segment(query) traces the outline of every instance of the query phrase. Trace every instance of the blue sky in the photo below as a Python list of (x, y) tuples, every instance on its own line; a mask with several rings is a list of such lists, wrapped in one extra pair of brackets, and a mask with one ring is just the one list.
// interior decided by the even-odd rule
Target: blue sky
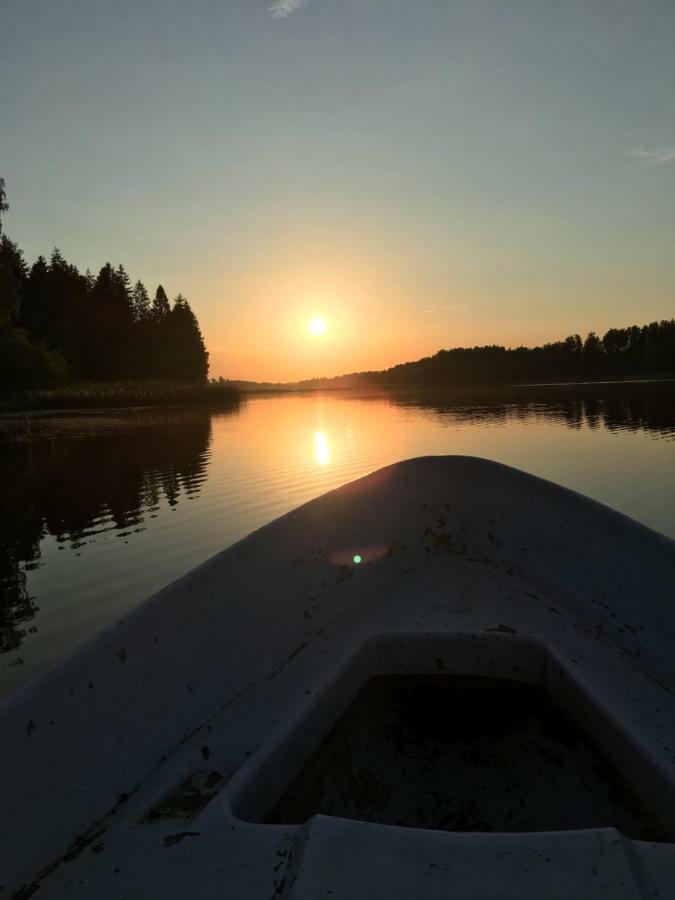
[[(346, 0), (102, 2), (95, 0), (0, 0), (0, 166), (11, 206), (5, 228), (31, 259), (56, 245), (82, 269), (122, 260), (133, 277), (188, 295), (202, 323), (216, 376), (290, 378), (384, 365), (462, 343), (528, 343), (675, 315), (675, 2), (514, 0)], [(336, 326), (320, 347), (299, 340), (299, 321), (313, 312), (325, 313)]]

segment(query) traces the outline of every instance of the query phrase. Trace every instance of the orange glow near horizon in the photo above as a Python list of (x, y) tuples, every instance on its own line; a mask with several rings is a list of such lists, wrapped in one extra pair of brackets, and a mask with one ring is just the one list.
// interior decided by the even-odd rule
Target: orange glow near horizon
[[(257, 381), (290, 382), (317, 377), (329, 377), (356, 371), (380, 369), (434, 352), (449, 341), (446, 333), (434, 335), (438, 325), (429, 316), (411, 309), (401, 286), (392, 285), (380, 272), (371, 271), (368, 266), (348, 265), (345, 259), (312, 265), (306, 259), (294, 266), (287, 261), (276, 266), (263, 267), (252, 261), (235, 273), (190, 287), (192, 293), (204, 297), (201, 324), (210, 359), (210, 376)], [(227, 296), (227, 305), (218, 301)]]
[(444, 348), (490, 344), (530, 346), (563, 339), (567, 334), (630, 325), (631, 318), (613, 311), (609, 289), (589, 283), (597, 308), (571, 309), (564, 303), (565, 291), (554, 286), (548, 288), (549, 310), (535, 305), (542, 286), (537, 279), (525, 284), (503, 275), (499, 288), (461, 267), (461, 261), (448, 266), (448, 271), (426, 273), (412, 262), (406, 263), (403, 249), (395, 246), (388, 254), (375, 245), (330, 247), (299, 240), (297, 247), (286, 244), (268, 259), (255, 254), (241, 256), (233, 269), (203, 269), (198, 280), (185, 286), (189, 299), (200, 298), (194, 305), (210, 355), (210, 376), (254, 381), (287, 382), (381, 369), (432, 355)]
[(227, 324), (208, 318), (204, 323), (204, 336), (210, 355), (210, 376), (257, 381), (290, 382), (319, 377), (330, 377), (357, 371), (376, 370), (433, 353), (450, 342), (445, 328), (434, 338), (434, 322), (423, 316), (404, 310), (398, 313), (392, 304), (382, 303), (379, 290), (368, 297), (364, 292), (345, 292), (344, 300), (325, 292), (321, 300), (321, 313), (315, 312), (303, 298), (287, 298), (281, 290), (279, 299), (266, 296), (240, 304)]

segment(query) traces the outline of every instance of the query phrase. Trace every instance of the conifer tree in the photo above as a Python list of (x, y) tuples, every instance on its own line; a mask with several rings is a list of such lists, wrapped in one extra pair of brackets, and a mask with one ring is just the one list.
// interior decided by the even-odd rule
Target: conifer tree
[(101, 268), (91, 293), (95, 315), (92, 331), (92, 339), (95, 351), (93, 361), (99, 377), (106, 379), (128, 378), (130, 365), (133, 359), (133, 347), (132, 332), (134, 319), (127, 274), (121, 266), (115, 270), (109, 262)]
[(189, 382), (204, 382), (208, 374), (208, 356), (197, 320), (187, 300), (182, 294), (178, 294), (170, 314), (169, 323), (169, 336), (171, 357), (174, 375), (179, 380)]
[(31, 268), (27, 280), (20, 315), (20, 324), (27, 329), (34, 338), (41, 340), (46, 339), (50, 318), (48, 304), (49, 266), (44, 256), (39, 256)]
[(7, 327), (15, 323), (21, 306), (22, 294), (26, 278), (26, 268), (21, 250), (4, 234), (0, 239), (0, 328)]
[(150, 311), (150, 302), (148, 293), (142, 282), (138, 280), (132, 289), (131, 296), (135, 322), (138, 323), (144, 322), (149, 317)]
[(165, 321), (168, 317), (170, 310), (170, 303), (167, 295), (162, 285), (161, 284), (157, 287), (152, 306), (152, 317), (158, 322)]

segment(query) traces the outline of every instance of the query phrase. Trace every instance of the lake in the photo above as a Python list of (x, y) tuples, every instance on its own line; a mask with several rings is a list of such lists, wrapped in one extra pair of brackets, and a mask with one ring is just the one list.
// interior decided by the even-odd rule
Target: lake
[(217, 412), (154, 409), (6, 419), (0, 424), (0, 461), (3, 488), (0, 504), (0, 694), (6, 694), (68, 653), (73, 647), (168, 582), (260, 526), (301, 503), (358, 476), (395, 461), (426, 454), (468, 454), (498, 460), (580, 491), (675, 538), (675, 382), (632, 383), (528, 387), (457, 392), (336, 392), (250, 396), (232, 410)]

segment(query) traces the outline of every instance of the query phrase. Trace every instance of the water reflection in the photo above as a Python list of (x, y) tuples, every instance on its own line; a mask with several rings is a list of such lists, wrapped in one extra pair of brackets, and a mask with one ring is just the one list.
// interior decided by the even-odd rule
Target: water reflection
[(433, 414), (442, 420), (465, 424), (483, 424), (504, 425), (508, 422), (534, 420), (554, 422), (576, 430), (587, 428), (592, 430), (603, 427), (610, 431), (649, 432), (667, 437), (675, 436), (675, 383), (671, 381), (657, 382), (624, 382), (600, 384), (553, 386), (549, 385), (505, 388), (497, 391), (476, 389), (469, 391), (442, 392), (438, 391), (391, 393), (391, 401), (396, 405)]
[(30, 624), (39, 608), (27, 589), (27, 573), (40, 565), (40, 543), (50, 534), (60, 547), (76, 554), (111, 531), (122, 540), (147, 529), (162, 503), (175, 508), (181, 499), (195, 496), (203, 486), (211, 438), (211, 419), (208, 411), (191, 413), (158, 413), (124, 417), (112, 421), (81, 418), (74, 420), (52, 420), (50, 431), (29, 441), (0, 442), (0, 462), (3, 478), (2, 505), (0, 512), (0, 652), (15, 650), (35, 627)]
[[(675, 383), (654, 383), (502, 389), (498, 391), (344, 392), (253, 397), (234, 415), (212, 415), (204, 411), (153, 411), (35, 419), (31, 434), (9, 434), (6, 419), (0, 422), (0, 695), (56, 660), (83, 639), (207, 557), (279, 515), (339, 485), (396, 460), (427, 454), (461, 453), (492, 458), (551, 479), (599, 500), (675, 537)], [(343, 547), (344, 564), (376, 556), (382, 547)]]
[(314, 437), (314, 453), (316, 462), (320, 466), (326, 466), (330, 461), (330, 449), (326, 435), (323, 431), (316, 431)]

